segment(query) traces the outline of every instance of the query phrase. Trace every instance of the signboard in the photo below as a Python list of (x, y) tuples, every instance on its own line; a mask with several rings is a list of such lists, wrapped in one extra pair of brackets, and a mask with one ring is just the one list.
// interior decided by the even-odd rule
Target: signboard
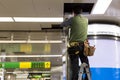
[(50, 62), (45, 62), (45, 68), (50, 68), (50, 64), (51, 66)]
[(31, 68), (31, 62), (20, 62), (20, 68)]
[(7, 68), (18, 68), (19, 67), (19, 63), (17, 62), (4, 62), (2, 65), (2, 67)]
[(43, 68), (41, 69), (45, 68), (45, 62), (32, 62), (32, 64), (31, 68)]
[(48, 62), (45, 61), (41, 61), (43, 62), (0, 62), (0, 68), (19, 68), (23, 69), (30, 68), (35, 68), (46, 69), (50, 69), (51, 67), (51, 62), (47, 61)]

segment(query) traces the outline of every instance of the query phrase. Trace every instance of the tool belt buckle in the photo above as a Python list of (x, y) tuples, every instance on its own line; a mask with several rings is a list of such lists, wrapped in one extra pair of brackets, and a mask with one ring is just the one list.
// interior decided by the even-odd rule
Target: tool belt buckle
[(79, 42), (73, 42), (69, 43), (71, 48), (72, 45), (73, 46), (78, 46), (79, 44)]

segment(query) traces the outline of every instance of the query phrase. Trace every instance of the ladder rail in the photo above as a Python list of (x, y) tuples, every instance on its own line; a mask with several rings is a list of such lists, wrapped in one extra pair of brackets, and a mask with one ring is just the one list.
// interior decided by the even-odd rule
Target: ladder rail
[(86, 63), (82, 63), (80, 67), (79, 76), (78, 80), (82, 80), (82, 76), (84, 72), (85, 69), (88, 79), (88, 80), (92, 80), (91, 79), (89, 68), (87, 64)]

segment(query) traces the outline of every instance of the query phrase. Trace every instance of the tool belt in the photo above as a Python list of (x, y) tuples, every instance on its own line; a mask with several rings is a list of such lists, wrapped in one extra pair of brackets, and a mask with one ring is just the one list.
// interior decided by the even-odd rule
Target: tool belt
[(75, 55), (80, 53), (81, 51), (80, 52), (81, 49), (80, 48), (83, 44), (84, 46), (84, 43), (76, 42), (71, 42), (70, 41), (69, 46), (67, 50), (69, 55)]
[(83, 42), (71, 42), (69, 43), (70, 47), (74, 46), (78, 46), (83, 45)]
[[(96, 46), (90, 46), (90, 45), (88, 41), (88, 40), (83, 41), (85, 42), (73, 42), (69, 43), (69, 46), (67, 50), (69, 55), (74, 55), (82, 53), (86, 56), (93, 56), (96, 48), (94, 47)], [(81, 48), (83, 45), (84, 49), (84, 52), (81, 52), (80, 46)]]

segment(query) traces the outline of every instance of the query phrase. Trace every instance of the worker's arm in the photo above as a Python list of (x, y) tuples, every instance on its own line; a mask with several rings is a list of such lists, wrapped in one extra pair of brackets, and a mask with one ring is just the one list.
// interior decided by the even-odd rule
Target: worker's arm
[(63, 27), (67, 27), (71, 25), (72, 19), (71, 17), (70, 19), (67, 19), (63, 22), (62, 22), (60, 26)]

